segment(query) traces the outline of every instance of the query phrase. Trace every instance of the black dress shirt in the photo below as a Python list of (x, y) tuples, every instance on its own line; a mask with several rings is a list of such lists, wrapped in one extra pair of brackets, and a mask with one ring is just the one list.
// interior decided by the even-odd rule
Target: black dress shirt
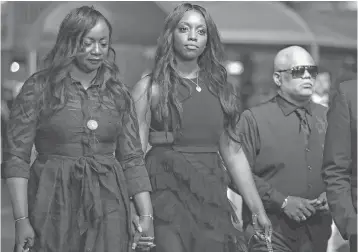
[[(297, 230), (303, 230), (306, 225), (327, 230), (327, 240), (329, 236), (330, 224), (326, 217), (317, 214), (303, 223), (297, 223), (286, 216), (281, 209), (284, 199), (288, 196), (296, 196), (309, 199), (315, 199), (325, 190), (321, 174), (322, 159), (326, 126), (326, 108), (318, 104), (310, 103), (301, 109), (286, 100), (282, 96), (278, 95), (269, 101), (256, 107), (244, 111), (235, 131), (239, 136), (241, 144), (251, 166), (258, 191), (267, 212), (273, 224), (274, 229), (284, 234), (291, 234), (291, 236), (298, 236)], [(304, 116), (309, 128), (309, 135), (302, 130), (302, 120)], [(298, 116), (297, 110), (303, 111), (302, 116)], [(244, 221), (247, 220), (244, 206)], [(325, 228), (320, 224), (325, 223)]]

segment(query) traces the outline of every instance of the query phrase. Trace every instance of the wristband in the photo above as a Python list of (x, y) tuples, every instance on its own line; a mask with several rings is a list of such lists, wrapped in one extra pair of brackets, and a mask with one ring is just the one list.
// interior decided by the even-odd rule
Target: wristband
[(284, 209), (287, 205), (289, 196), (287, 197), (286, 197), (281, 207), (281, 209)]
[(154, 219), (153, 215), (141, 215), (138, 217), (142, 218), (143, 217), (147, 217), (152, 219), (153, 221)]
[(27, 219), (28, 218), (26, 215), (25, 217), (21, 217), (14, 220), (15, 222), (15, 223), (21, 220)]

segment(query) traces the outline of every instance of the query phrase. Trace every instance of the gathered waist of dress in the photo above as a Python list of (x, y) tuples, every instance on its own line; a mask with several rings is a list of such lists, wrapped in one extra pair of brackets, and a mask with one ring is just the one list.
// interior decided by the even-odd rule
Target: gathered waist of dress
[(50, 147), (42, 148), (36, 145), (36, 150), (39, 156), (58, 156), (71, 157), (75, 158), (89, 156), (99, 155), (108, 156), (114, 156), (114, 143), (97, 143), (90, 146), (84, 146), (80, 144), (54, 144)]
[[(105, 190), (118, 202), (123, 201), (126, 208), (127, 214), (129, 217), (129, 199), (125, 181), (125, 176), (114, 156), (114, 143), (97, 143), (93, 146), (74, 144), (70, 144), (55, 144), (50, 147), (44, 148), (38, 147), (38, 160), (44, 159), (55, 160), (52, 165), (56, 165), (56, 159), (70, 161), (60, 167), (66, 170), (71, 170), (71, 178), (73, 182), (78, 181), (80, 197), (79, 207), (76, 214), (80, 235), (82, 235), (88, 231), (96, 237), (101, 224), (105, 220), (105, 216), (102, 201), (102, 191)], [(89, 242), (89, 250), (95, 250), (93, 243)], [(51, 162), (44, 166), (52, 169)], [(64, 190), (56, 186), (53, 190)], [(127, 229), (130, 233), (130, 224), (128, 224)], [(55, 193), (51, 193), (53, 196)]]
[(165, 145), (170, 146), (176, 151), (180, 152), (197, 153), (214, 153), (218, 152), (218, 146), (213, 144), (202, 145), (200, 144), (187, 144), (189, 145), (179, 144), (175, 143), (175, 139), (173, 133), (171, 132), (150, 132), (149, 135), (149, 141), (150, 145), (154, 147), (157, 146), (161, 146)]

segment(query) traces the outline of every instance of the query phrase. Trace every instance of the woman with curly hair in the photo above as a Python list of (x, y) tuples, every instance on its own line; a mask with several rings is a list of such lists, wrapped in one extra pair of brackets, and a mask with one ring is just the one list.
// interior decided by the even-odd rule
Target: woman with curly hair
[[(219, 154), (219, 149), (229, 152), (231, 157), (244, 154), (237, 143), (234, 129), (240, 114), (240, 101), (234, 86), (228, 83), (226, 70), (222, 64), (223, 56), (222, 46), (216, 25), (205, 9), (201, 6), (184, 3), (175, 8), (166, 19), (164, 29), (158, 42), (154, 69), (149, 75), (142, 78), (132, 90), (139, 122), (140, 133), (143, 149), (147, 150), (148, 142), (152, 147), (146, 155), (147, 167), (153, 190), (152, 196), (157, 252), (218, 252), (237, 251), (236, 245), (243, 245), (242, 241), (236, 242), (241, 235), (233, 226), (231, 219), (234, 212), (227, 198), (227, 187), (230, 181)], [(241, 169), (240, 165), (225, 157), (224, 162), (240, 192), (253, 212), (258, 214), (258, 223), (269, 230), (270, 224), (258, 195), (250, 170)]]
[[(131, 97), (124, 84), (119, 81), (119, 71), (114, 60), (115, 55), (111, 45), (112, 28), (107, 19), (99, 12), (92, 7), (83, 6), (72, 11), (67, 15), (61, 24), (55, 45), (47, 56), (45, 69), (32, 75), (24, 84), (12, 107), (7, 129), (7, 142), (5, 148), (5, 160), (2, 175), (6, 178), (12, 201), (16, 235), (16, 251), (24, 251), (55, 252), (93, 251), (100, 252), (131, 252), (132, 231), (130, 197), (132, 197), (141, 216), (140, 223), (144, 235), (153, 236), (152, 209), (149, 193), (151, 188), (144, 162), (134, 104)], [(39, 154), (30, 169), (31, 150), (34, 143)]]

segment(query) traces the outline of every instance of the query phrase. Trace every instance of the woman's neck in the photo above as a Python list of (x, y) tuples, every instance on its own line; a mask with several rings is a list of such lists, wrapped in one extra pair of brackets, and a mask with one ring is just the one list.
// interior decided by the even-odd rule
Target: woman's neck
[(89, 73), (87, 73), (81, 70), (75, 65), (73, 65), (72, 69), (70, 72), (72, 78), (76, 80), (82, 82), (80, 83), (85, 84), (90, 85), (90, 84), (95, 77), (96, 77), (97, 71), (93, 71)]
[(200, 69), (198, 65), (196, 60), (192, 61), (181, 61), (177, 59), (176, 70), (181, 77), (188, 78), (192, 78), (197, 76), (197, 73)]

